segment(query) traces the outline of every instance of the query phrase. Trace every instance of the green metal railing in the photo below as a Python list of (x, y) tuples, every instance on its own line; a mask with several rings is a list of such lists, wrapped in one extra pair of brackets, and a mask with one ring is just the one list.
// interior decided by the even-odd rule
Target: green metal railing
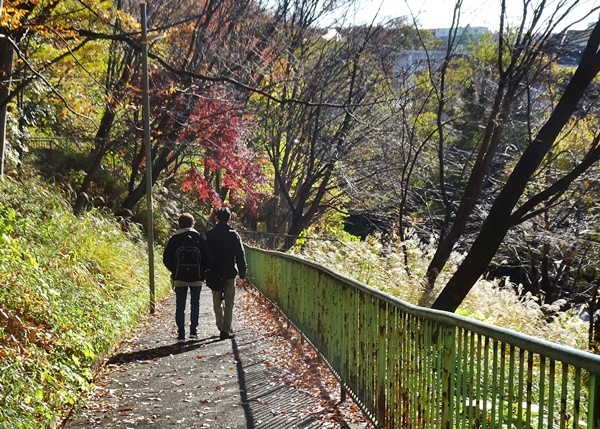
[(600, 356), (566, 347), (444, 312), (414, 306), (313, 263), (286, 254), (247, 247), (248, 275), (254, 285), (273, 302), (319, 353), (341, 383), (343, 393), (349, 393), (378, 428), (537, 428), (600, 428)]

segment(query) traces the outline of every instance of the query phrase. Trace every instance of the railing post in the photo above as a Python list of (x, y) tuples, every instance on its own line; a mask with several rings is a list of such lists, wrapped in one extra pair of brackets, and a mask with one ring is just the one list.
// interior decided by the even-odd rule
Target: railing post
[(451, 429), (452, 425), (453, 407), (454, 397), (453, 393), (454, 375), (455, 328), (451, 326), (446, 326), (442, 329), (443, 337), (442, 364), (442, 380), (441, 429)]
[(376, 387), (377, 385), (377, 416), (378, 426), (383, 428), (388, 427), (387, 423), (388, 417), (387, 413), (388, 409), (386, 382), (388, 376), (387, 371), (388, 337), (388, 307), (386, 302), (380, 301), (379, 306), (378, 329), (377, 363)]
[(590, 385), (590, 397), (589, 406), (594, 408), (591, 412), (588, 412), (589, 419), (588, 424), (590, 428), (596, 429), (600, 429), (600, 374), (591, 374)]

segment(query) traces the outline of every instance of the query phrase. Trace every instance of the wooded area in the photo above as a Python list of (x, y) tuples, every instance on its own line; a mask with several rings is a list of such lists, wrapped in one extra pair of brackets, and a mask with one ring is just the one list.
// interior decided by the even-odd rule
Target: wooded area
[[(159, 238), (175, 211), (169, 199), (183, 198), (209, 218), (220, 205), (231, 205), (241, 227), (297, 236), (342, 228), (339, 220), (352, 216), (377, 226), (384, 242), (414, 238), (434, 247), (423, 285), (425, 305), (454, 312), (481, 275), (506, 276), (543, 304), (561, 303), (561, 309), (597, 303), (600, 232), (598, 218), (600, 137), (599, 118), (600, 25), (598, 9), (585, 0), (523, 1), (522, 18), (515, 23), (503, 0), (497, 28), (474, 39), (461, 21), (461, 0), (457, 1), (444, 41), (419, 25), (412, 16), (367, 25), (353, 25), (353, 0), (242, 1), (238, 0), (158, 0), (148, 3), (151, 159), (146, 159), (142, 123), (142, 44), (138, 0), (12, 0), (1, 2), (0, 57), (0, 136), (3, 174), (18, 177), (22, 163), (37, 161), (40, 171), (71, 192), (74, 213), (82, 213), (93, 206), (106, 208), (119, 217), (145, 224), (146, 167), (151, 162)], [(437, 281), (454, 251), (465, 255), (447, 284)], [(571, 26), (591, 22), (587, 30), (572, 31)], [(576, 20), (571, 12), (585, 8), (585, 16)], [(567, 63), (560, 60), (574, 55), (578, 61)]]

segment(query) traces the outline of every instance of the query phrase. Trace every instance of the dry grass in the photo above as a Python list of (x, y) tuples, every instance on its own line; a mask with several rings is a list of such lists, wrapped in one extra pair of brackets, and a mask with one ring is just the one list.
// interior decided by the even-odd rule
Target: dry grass
[[(454, 253), (438, 279), (437, 286), (432, 293), (427, 293), (423, 281), (426, 268), (433, 252), (433, 246), (423, 246), (417, 239), (411, 239), (403, 243), (395, 242), (383, 249), (379, 237), (369, 236), (365, 242), (352, 241), (342, 243), (333, 241), (307, 240), (300, 249), (296, 248), (291, 251), (300, 256), (329, 267), (338, 272), (415, 305), (428, 306), (440, 291), (462, 260), (462, 255)], [(581, 321), (573, 314), (563, 313), (551, 320), (542, 312), (538, 303), (531, 298), (520, 297), (512, 289), (500, 288), (498, 282), (480, 279), (457, 310), (458, 314), (511, 330), (582, 350), (587, 350), (587, 324)], [(402, 244), (406, 246), (408, 264), (405, 264)]]

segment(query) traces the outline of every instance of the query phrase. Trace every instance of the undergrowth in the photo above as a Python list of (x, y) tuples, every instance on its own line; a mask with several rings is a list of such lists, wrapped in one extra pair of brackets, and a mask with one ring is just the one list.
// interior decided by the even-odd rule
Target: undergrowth
[[(52, 427), (60, 420), (65, 410), (76, 404), (92, 386), (92, 376), (103, 356), (115, 348), (131, 329), (139, 316), (149, 310), (147, 247), (141, 232), (134, 229), (125, 234), (111, 215), (93, 211), (82, 217), (74, 216), (69, 205), (53, 187), (29, 179), (28, 185), (6, 178), (0, 184), (0, 429), (22, 429)], [(158, 263), (157, 283), (157, 297), (167, 292), (166, 274)]]
[[(424, 247), (418, 239), (409, 239), (403, 243), (393, 242), (383, 247), (379, 236), (368, 236), (366, 241), (346, 241), (306, 240), (300, 248), (293, 248), (290, 252), (329, 267), (342, 274), (366, 284), (414, 305), (430, 306), (433, 298), (441, 292), (441, 285), (445, 284), (461, 262), (462, 254), (453, 254), (446, 267), (439, 275), (436, 289), (428, 293), (423, 282), (426, 268), (434, 250), (432, 246)], [(471, 318), (518, 332), (582, 350), (587, 350), (588, 343), (587, 332), (587, 325), (572, 314), (564, 313), (549, 320), (536, 301), (529, 297), (519, 297), (513, 290), (499, 287), (498, 282), (480, 279), (455, 313)], [(408, 263), (405, 263), (404, 249), (406, 249)]]

